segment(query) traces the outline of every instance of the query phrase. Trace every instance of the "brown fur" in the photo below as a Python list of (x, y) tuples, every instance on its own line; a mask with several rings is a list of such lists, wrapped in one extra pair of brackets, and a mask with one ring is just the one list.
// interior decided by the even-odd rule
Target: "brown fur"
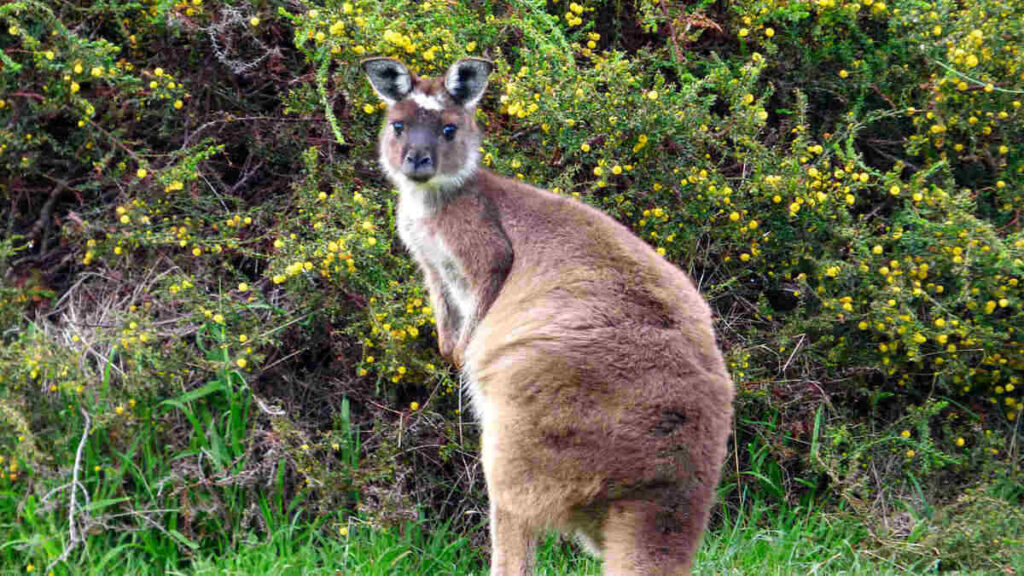
[[(420, 244), (409, 246), (424, 272), (438, 312), (439, 343), (443, 354), (462, 366), (482, 428), (482, 457), (491, 504), (492, 575), (526, 575), (532, 571), (534, 537), (545, 528), (577, 532), (604, 557), (606, 575), (687, 575), (712, 505), (731, 427), (733, 387), (713, 335), (710, 310), (686, 275), (614, 220), (588, 205), (480, 169), (454, 190), (405, 187), (401, 203), (411, 202), (409, 194), (434, 194), (433, 209), (412, 221), (407, 216), (403, 239), (445, 246), (444, 260)], [(409, 99), (395, 103), (388, 116), (443, 115), (466, 123), (466, 140), (472, 141), (472, 112), (450, 103), (444, 111), (425, 112)], [(452, 296), (462, 282), (477, 307), (469, 318), (460, 316)], [(395, 142), (382, 135), (383, 161), (390, 161)], [(414, 80), (419, 90), (437, 93), (438, 81)], [(439, 174), (457, 172), (440, 157)], [(440, 270), (451, 259), (453, 270)]]

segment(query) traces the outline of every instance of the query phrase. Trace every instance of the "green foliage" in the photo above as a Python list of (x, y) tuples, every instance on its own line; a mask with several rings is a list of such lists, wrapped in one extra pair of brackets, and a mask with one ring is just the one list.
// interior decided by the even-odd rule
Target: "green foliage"
[[(285, 538), (318, 564), (352, 514), (374, 524), (404, 526), (426, 509), (451, 519), (450, 531), (473, 533), (484, 507), (473, 425), (463, 418), (455, 376), (437, 356), (429, 297), (394, 233), (394, 193), (374, 166), (382, 107), (357, 66), (366, 55), (395, 56), (421, 75), (438, 75), (460, 56), (487, 56), (497, 65), (477, 119), (486, 128), (483, 165), (600, 207), (690, 273), (711, 303), (739, 394), (736, 447), (723, 485), (725, 535), (708, 540), (721, 572), (759, 557), (783, 574), (839, 547), (842, 569), (860, 569), (848, 547), (889, 545), (915, 566), (1011, 567), (1013, 515), (999, 515), (999, 502), (1020, 505), (1020, 430), (1024, 368), (1024, 236), (1020, 220), (1024, 164), (1024, 4), (1019, 1), (743, 0), (728, 3), (604, 2), (417, 3), (324, 0), (307, 6), (269, 1), (23, 2), (0, 5), (0, 196), (6, 205), (0, 251), (0, 534), (0, 566), (102, 570), (129, 549), (136, 567), (163, 558), (168, 570), (183, 568), (194, 550), (223, 551), (263, 537), (269, 544), (237, 569), (263, 570), (278, 537), (302, 522), (310, 528)], [(793, 504), (851, 509), (871, 530), (840, 532), (847, 540), (784, 559), (781, 553), (801, 548), (804, 528), (823, 544), (832, 527), (768, 508)], [(406, 565), (412, 550), (436, 549), (432, 537), (411, 530), (399, 544), (383, 529), (345, 569), (365, 570), (375, 554)], [(781, 551), (739, 535), (749, 524), (787, 533)], [(471, 571), (479, 558), (456, 537), (457, 547), (434, 556)], [(929, 526), (946, 527), (956, 538), (929, 538)], [(911, 529), (891, 519), (913, 512)], [(745, 508), (753, 494), (766, 510)]]

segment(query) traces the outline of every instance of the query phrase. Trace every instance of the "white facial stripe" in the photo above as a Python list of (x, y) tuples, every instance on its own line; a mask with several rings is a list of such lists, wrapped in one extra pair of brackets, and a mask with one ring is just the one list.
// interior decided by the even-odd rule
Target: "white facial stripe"
[(428, 96), (419, 91), (415, 91), (409, 96), (422, 108), (433, 111), (440, 111), (444, 109), (444, 106), (439, 96)]

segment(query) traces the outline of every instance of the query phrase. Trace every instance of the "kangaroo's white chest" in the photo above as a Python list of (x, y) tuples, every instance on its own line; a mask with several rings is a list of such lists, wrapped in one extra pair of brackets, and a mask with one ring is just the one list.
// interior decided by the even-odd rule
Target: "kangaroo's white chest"
[(445, 297), (463, 322), (475, 313), (476, 303), (462, 264), (441, 235), (430, 228), (427, 223), (433, 214), (420, 198), (420, 194), (402, 192), (397, 213), (397, 227), (400, 238), (421, 265), (428, 267), (440, 277)]

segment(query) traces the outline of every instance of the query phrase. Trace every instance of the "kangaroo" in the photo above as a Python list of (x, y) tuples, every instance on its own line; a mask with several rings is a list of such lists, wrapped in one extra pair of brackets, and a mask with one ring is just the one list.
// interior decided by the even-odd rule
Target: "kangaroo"
[(443, 78), (418, 78), (396, 59), (372, 58), (361, 63), (376, 93), (389, 106), (379, 140), (379, 164), (399, 192), (396, 230), (424, 275), (433, 302), (440, 353), (459, 367), (482, 432), (482, 460), (490, 503), (491, 576), (516, 576), (532, 574), (535, 540), (542, 530), (574, 533), (585, 547), (602, 557), (605, 575), (688, 575), (713, 502), (731, 430), (733, 386), (714, 337), (710, 310), (688, 277), (615, 220), (586, 204), (495, 174), (479, 166), (481, 131), (473, 118), (493, 65), (485, 59), (467, 58), (452, 65)]

